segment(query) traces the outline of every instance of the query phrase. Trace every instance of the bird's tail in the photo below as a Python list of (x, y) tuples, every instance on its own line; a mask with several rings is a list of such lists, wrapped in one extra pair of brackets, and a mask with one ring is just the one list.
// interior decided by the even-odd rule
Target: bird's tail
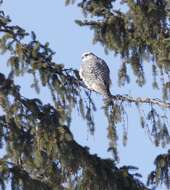
[(109, 88), (107, 90), (103, 92), (104, 101), (107, 102), (111, 102), (112, 100), (112, 95)]

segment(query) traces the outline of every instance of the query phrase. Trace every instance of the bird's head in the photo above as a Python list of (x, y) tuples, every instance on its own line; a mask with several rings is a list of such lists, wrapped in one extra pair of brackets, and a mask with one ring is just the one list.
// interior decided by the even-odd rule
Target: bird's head
[(81, 57), (82, 61), (86, 61), (94, 57), (96, 57), (95, 54), (94, 54), (91, 52), (84, 52)]

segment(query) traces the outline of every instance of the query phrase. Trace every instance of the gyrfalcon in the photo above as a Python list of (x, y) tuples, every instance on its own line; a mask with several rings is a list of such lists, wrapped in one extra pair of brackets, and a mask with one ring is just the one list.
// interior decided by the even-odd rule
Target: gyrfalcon
[(86, 52), (82, 54), (82, 63), (80, 67), (79, 73), (80, 77), (88, 88), (99, 93), (104, 96), (104, 98), (108, 99), (109, 98), (112, 96), (110, 92), (110, 86), (111, 82), (110, 77), (110, 71), (105, 61), (97, 56), (91, 52)]

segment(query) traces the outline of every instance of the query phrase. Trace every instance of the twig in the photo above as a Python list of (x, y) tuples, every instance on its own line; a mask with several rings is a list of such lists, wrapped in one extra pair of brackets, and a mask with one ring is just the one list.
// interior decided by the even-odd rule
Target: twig
[(159, 99), (155, 98), (147, 98), (149, 97), (143, 98), (139, 97), (135, 98), (127, 95), (122, 96), (124, 95), (121, 95), (117, 94), (119, 95), (114, 95), (112, 96), (113, 100), (116, 100), (127, 101), (131, 103), (135, 103), (137, 104), (141, 103), (152, 104), (157, 105), (163, 108), (170, 108), (170, 102), (165, 102)]

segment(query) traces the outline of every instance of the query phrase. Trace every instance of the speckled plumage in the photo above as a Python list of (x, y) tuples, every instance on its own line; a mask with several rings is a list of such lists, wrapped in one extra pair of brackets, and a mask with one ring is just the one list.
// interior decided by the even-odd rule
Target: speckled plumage
[(90, 52), (87, 52), (82, 55), (82, 63), (80, 67), (79, 73), (86, 86), (91, 90), (93, 90), (99, 93), (105, 97), (106, 98), (107, 98), (111, 97), (110, 88), (109, 90), (111, 82), (110, 77), (110, 72), (108, 67), (105, 61)]

